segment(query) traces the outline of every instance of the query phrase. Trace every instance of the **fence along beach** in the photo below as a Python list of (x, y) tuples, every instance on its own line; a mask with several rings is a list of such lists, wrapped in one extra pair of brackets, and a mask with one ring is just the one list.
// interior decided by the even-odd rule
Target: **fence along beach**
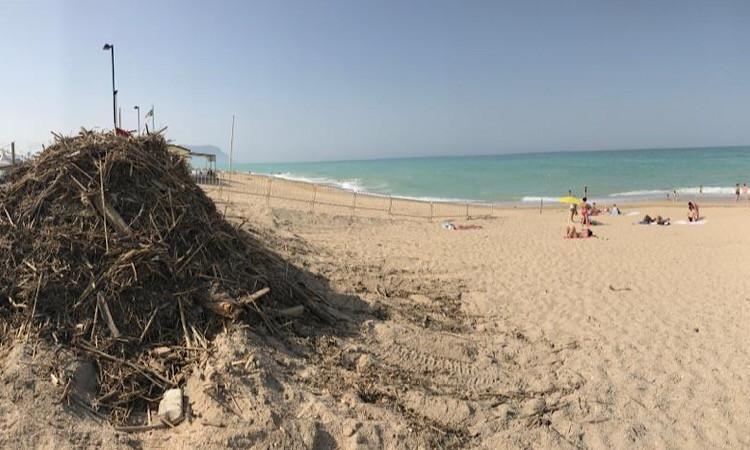
[[(433, 220), (462, 219), (497, 216), (499, 211), (510, 209), (528, 209), (541, 213), (545, 210), (566, 208), (567, 206), (559, 202), (559, 197), (541, 197), (515, 202), (496, 202), (433, 200), (409, 198), (399, 196), (357, 191), (329, 183), (295, 180), (267, 174), (230, 173), (218, 170), (217, 175), (196, 175), (196, 181), (205, 189), (221, 200), (241, 204), (264, 204), (268, 206), (325, 213), (336, 215), (368, 217), (385, 217)], [(633, 196), (629, 199), (607, 198), (598, 201), (600, 207), (614, 203), (625, 205), (631, 212), (639, 208), (651, 206), (659, 207), (685, 203), (691, 200), (698, 201), (702, 205), (723, 205), (730, 206), (734, 204), (734, 196), (727, 196), (723, 189), (720, 193), (700, 193), (696, 190), (685, 192), (677, 198), (658, 195), (645, 197)], [(740, 205), (745, 205), (750, 198), (745, 194)]]
[(478, 202), (466, 202), (432, 201), (348, 190), (332, 185), (285, 179), (270, 175), (220, 172), (217, 178), (202, 177), (197, 179), (200, 184), (210, 192), (216, 192), (222, 198), (230, 198), (232, 202), (245, 203), (257, 203), (259, 199), (264, 201), (267, 206), (285, 207), (343, 215), (350, 215), (378, 217), (396, 217), (432, 220), (455, 218), (467, 218), (494, 215), (496, 205), (492, 203)]

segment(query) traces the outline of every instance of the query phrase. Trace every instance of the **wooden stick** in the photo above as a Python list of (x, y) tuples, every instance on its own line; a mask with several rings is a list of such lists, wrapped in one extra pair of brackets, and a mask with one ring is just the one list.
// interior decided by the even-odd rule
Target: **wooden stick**
[(182, 327), (186, 342), (187, 347), (192, 347), (192, 345), (189, 336), (185, 317), (184, 310), (182, 302), (181, 297), (177, 297), (178, 302), (179, 310)]
[(97, 302), (99, 307), (102, 311), (105, 318), (108, 326), (114, 338), (120, 338), (121, 334), (114, 321), (111, 313), (105, 298), (101, 292), (97, 292)]
[[(105, 201), (104, 197), (103, 172), (102, 166), (100, 163), (99, 167), (99, 171), (101, 200), (103, 206)], [(108, 233), (107, 230), (107, 221), (106, 214), (104, 214), (104, 233), (105, 239), (106, 253), (109, 253)]]
[(104, 218), (105, 228), (108, 223), (114, 227), (120, 233), (132, 238), (135, 235), (129, 225), (122, 219), (121, 215), (104, 200), (94, 194), (90, 200), (85, 194), (81, 197), (85, 204), (87, 202)]
[(16, 228), (16, 226), (12, 219), (11, 218), (7, 210), (4, 205), (3, 209), (10, 223), (13, 227), (14, 228)]
[(146, 334), (154, 319), (160, 308), (158, 306), (153, 312), (142, 332), (139, 338), (139, 343), (142, 342), (142, 341)]
[(265, 295), (269, 292), (270, 292), (270, 288), (266, 287), (248, 296), (244, 297), (240, 299), (240, 302), (245, 305), (256, 301)]

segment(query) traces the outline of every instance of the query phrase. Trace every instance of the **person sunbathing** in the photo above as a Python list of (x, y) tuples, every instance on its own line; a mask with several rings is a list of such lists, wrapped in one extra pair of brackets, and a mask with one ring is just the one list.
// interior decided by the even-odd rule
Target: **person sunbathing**
[(696, 222), (700, 220), (699, 208), (698, 207), (697, 203), (692, 202), (688, 202), (688, 221), (691, 222)]
[(467, 225), (456, 224), (450, 221), (446, 221), (441, 224), (442, 228), (448, 230), (467, 230), (482, 229), (482, 226), (478, 225), (471, 224)]
[(653, 218), (647, 214), (646, 214), (643, 219), (639, 222), (638, 221), (639, 224), (648, 225), (655, 223), (658, 225), (670, 225), (671, 223), (670, 218), (662, 218), (662, 216), (658, 215), (654, 218)]
[(595, 237), (591, 229), (587, 228), (583, 229), (578, 233), (574, 225), (570, 225), (566, 227), (566, 233), (565, 238), (573, 239), (578, 238), (584, 238)]

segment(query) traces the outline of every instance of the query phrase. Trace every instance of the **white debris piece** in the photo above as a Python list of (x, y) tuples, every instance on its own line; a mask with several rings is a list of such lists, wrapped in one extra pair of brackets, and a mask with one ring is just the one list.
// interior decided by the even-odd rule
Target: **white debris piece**
[(183, 399), (182, 390), (178, 388), (170, 389), (165, 392), (158, 408), (158, 416), (161, 418), (166, 420), (172, 424), (177, 424), (183, 419)]

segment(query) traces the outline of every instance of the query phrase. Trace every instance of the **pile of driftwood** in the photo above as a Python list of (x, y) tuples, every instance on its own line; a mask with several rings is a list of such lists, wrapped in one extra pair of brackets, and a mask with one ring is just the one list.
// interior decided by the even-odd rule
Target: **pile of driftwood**
[(56, 143), (11, 174), (0, 195), (0, 319), (4, 337), (38, 335), (93, 359), (98, 366), (99, 394), (89, 407), (117, 423), (127, 423), (133, 412), (152, 407), (164, 390), (183, 383), (185, 370), (209, 344), (210, 335), (226, 321), (252, 315), (273, 327), (256, 303), (288, 306), (301, 304), (322, 320), (330, 319), (298, 284), (282, 280), (274, 255), (250, 243), (216, 211), (214, 204), (191, 180), (185, 161), (169, 152), (162, 136), (127, 137), (84, 131), (74, 137), (56, 137)]

